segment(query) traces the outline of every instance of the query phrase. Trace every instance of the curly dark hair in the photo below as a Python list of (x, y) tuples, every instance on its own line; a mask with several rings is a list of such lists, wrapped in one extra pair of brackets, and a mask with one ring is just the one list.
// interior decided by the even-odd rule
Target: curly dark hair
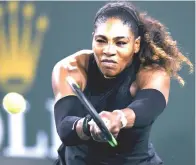
[(177, 46), (177, 42), (173, 40), (173, 39), (165, 26), (157, 20), (147, 15), (147, 13), (139, 12), (133, 4), (129, 2), (125, 1), (115, 2), (110, 2), (105, 5), (101, 8), (99, 10), (96, 14), (94, 22), (94, 29), (96, 30), (97, 26), (101, 23), (112, 17), (119, 18), (123, 23), (128, 25), (131, 29), (136, 38), (140, 35), (141, 39), (140, 51), (138, 52), (138, 56), (140, 64), (140, 67), (147, 67), (153, 64), (157, 64), (162, 67), (168, 72), (170, 76), (176, 78), (182, 86), (185, 83), (181, 76), (178, 73), (181, 69), (183, 63), (187, 64), (190, 69), (190, 73), (194, 72), (193, 71), (193, 65), (188, 58), (184, 56)]

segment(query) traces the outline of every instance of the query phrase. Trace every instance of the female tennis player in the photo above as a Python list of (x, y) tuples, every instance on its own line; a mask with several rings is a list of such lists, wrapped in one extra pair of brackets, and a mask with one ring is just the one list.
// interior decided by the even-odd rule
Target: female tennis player
[[(62, 60), (55, 65), (52, 75), (52, 84), (54, 93), (56, 100), (54, 110), (57, 132), (62, 142), (65, 149), (65, 155), (61, 153), (61, 163), (68, 165), (158, 165), (163, 164), (162, 160), (158, 156), (149, 140), (150, 131), (153, 124), (157, 118), (163, 111), (167, 105), (170, 91), (170, 80), (173, 76), (182, 85), (184, 85), (184, 81), (178, 73), (183, 62), (190, 66), (190, 71), (193, 71), (193, 65), (179, 50), (176, 43), (169, 34), (164, 26), (158, 21), (136, 10), (134, 6), (128, 2), (110, 2), (105, 5), (97, 12), (94, 22), (94, 28), (92, 46), (92, 50), (82, 50)], [(70, 86), (66, 81), (67, 76), (71, 76), (79, 85), (82, 90), (100, 115), (108, 129), (114, 136), (118, 143), (117, 147), (112, 147), (106, 142), (100, 129), (88, 114), (83, 105), (77, 97)]]

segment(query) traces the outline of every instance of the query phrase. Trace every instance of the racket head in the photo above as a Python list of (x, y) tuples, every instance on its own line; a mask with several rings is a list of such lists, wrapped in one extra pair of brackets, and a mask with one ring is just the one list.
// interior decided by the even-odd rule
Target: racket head
[(86, 97), (82, 91), (80, 87), (75, 81), (72, 77), (68, 76), (66, 79), (69, 84), (76, 95), (81, 102), (86, 108), (93, 119), (94, 121), (102, 132), (104, 136), (104, 140), (105, 140), (113, 147), (117, 146), (118, 144), (116, 140), (109, 130), (107, 128), (103, 121), (100, 117), (99, 115), (93, 106), (90, 102)]

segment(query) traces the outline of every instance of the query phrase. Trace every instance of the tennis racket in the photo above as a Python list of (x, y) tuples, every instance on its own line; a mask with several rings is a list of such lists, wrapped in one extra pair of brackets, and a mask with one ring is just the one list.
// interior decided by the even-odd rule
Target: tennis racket
[(116, 140), (109, 130), (107, 128), (102, 119), (101, 119), (99, 115), (93, 106), (90, 102), (86, 97), (82, 91), (79, 86), (72, 77), (68, 76), (66, 79), (69, 84), (76, 95), (81, 102), (86, 108), (93, 119), (94, 121), (102, 132), (104, 137), (104, 141), (105, 140), (113, 147), (114, 147), (118, 145)]

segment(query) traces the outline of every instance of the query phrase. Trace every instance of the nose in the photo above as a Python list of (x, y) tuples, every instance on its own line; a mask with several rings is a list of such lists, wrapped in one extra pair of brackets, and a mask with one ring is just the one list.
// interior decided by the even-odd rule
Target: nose
[(114, 45), (108, 44), (108, 45), (104, 47), (103, 53), (108, 56), (114, 56), (116, 53), (116, 49)]

